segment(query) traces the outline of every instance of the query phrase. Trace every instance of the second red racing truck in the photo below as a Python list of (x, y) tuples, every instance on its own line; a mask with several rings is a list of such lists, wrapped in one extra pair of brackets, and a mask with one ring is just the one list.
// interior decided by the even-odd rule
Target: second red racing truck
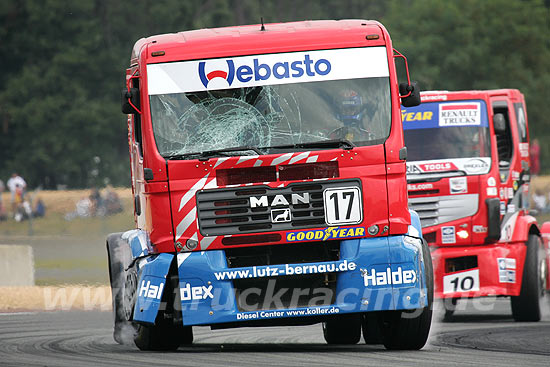
[(446, 317), (452, 316), (458, 299), (488, 296), (510, 296), (513, 316), (516, 321), (540, 321), (543, 297), (550, 288), (549, 267), (549, 242), (550, 222), (539, 226), (535, 218), (529, 214), (529, 188), (530, 180), (528, 123), (524, 96), (516, 89), (449, 92), (445, 91), (421, 92), (421, 106), (403, 108), (402, 115), (408, 156), (407, 169), (409, 204), (420, 216), (424, 237), (430, 246), (434, 265), (435, 297), (444, 300)]
[(192, 327), (207, 326), (216, 329), (250, 326), (305, 325), (321, 322), (327, 343), (354, 344), (360, 340), (361, 331), (379, 333), (387, 349), (420, 349), (426, 342), (431, 324), (433, 285), (431, 261), (417, 215), (407, 208), (405, 151), (400, 106), (421, 103), (415, 82), (398, 83), (394, 58), (405, 59), (392, 46), (388, 32), (376, 21), (349, 20), (301, 22), (208, 29), (153, 36), (136, 41), (122, 98), (123, 113), (127, 113), (136, 229), (109, 236), (107, 243), (115, 320), (115, 339), (121, 343), (130, 337), (141, 350), (174, 349), (193, 341)]

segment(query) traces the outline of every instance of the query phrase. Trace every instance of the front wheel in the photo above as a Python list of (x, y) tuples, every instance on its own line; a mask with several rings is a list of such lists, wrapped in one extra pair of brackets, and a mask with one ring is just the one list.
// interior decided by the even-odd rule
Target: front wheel
[(323, 334), (325, 339), (328, 344), (346, 344), (350, 345), (359, 343), (361, 335), (361, 314), (343, 314), (345, 315), (336, 316), (324, 322), (323, 323)]
[(515, 321), (524, 321), (533, 322), (540, 321), (541, 317), (541, 303), (544, 296), (546, 279), (547, 275), (547, 270), (543, 248), (539, 236), (530, 233), (527, 243), (527, 249), (524, 263), (522, 283), (519, 296), (511, 296), (511, 303), (512, 313)]
[(182, 322), (181, 311), (181, 302), (179, 288), (179, 279), (177, 275), (177, 269), (173, 261), (169, 274), (173, 274), (167, 277), (166, 287), (161, 301), (166, 305), (166, 310), (160, 312), (154, 325), (148, 324), (138, 324), (136, 334), (134, 340), (135, 345), (141, 350), (169, 351), (178, 349), (179, 345), (188, 345), (193, 343), (193, 332), (191, 326), (184, 326)]
[(456, 310), (457, 300), (456, 298), (445, 298), (442, 302), (442, 306), (444, 309), (443, 321), (447, 322), (452, 321), (455, 310)]
[(127, 345), (132, 344), (135, 333), (135, 326), (128, 319), (124, 304), (124, 299), (126, 287), (126, 275), (125, 268), (131, 261), (131, 256), (125, 247), (121, 239), (121, 233), (116, 233), (110, 235), (107, 239), (107, 247), (109, 275), (112, 294), (114, 321), (113, 339), (118, 343)]
[(172, 320), (167, 320), (163, 323), (159, 323), (158, 325), (138, 325), (136, 334), (134, 340), (136, 346), (141, 350), (149, 351), (147, 350), (165, 351), (176, 350), (180, 345), (191, 344), (193, 341), (193, 337), (192, 328), (172, 324)]
[(382, 336), (379, 324), (379, 320), (378, 313), (374, 312), (364, 314), (362, 321), (362, 330), (365, 344), (369, 345), (378, 344), (382, 344)]

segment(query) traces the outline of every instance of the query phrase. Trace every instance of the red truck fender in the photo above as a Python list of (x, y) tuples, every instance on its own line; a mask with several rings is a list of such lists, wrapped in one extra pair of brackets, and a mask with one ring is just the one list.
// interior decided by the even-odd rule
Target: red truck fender
[[(550, 222), (544, 222), (541, 227), (541, 236), (546, 256), (547, 265), (547, 269), (550, 269)], [(547, 274), (546, 285), (546, 289), (550, 291), (550, 274)]]
[(541, 231), (540, 232), (543, 239), (546, 243), (550, 237), (550, 222), (544, 222), (541, 227)]
[[(531, 234), (535, 234), (541, 237), (542, 244), (546, 258), (546, 269), (550, 269), (550, 222), (544, 222), (539, 230), (536, 218), (529, 215), (518, 217), (512, 241), (515, 242), (522, 242), (527, 243), (528, 236)], [(545, 288), (550, 290), (550, 276), (546, 275), (546, 281)]]
[[(528, 239), (529, 234), (535, 234), (540, 235), (540, 230), (539, 230), (536, 218), (530, 215), (526, 215), (524, 216), (518, 216), (513, 229), (513, 234), (511, 242), (522, 242), (526, 243)], [(548, 227), (548, 228), (550, 232), (550, 227)]]

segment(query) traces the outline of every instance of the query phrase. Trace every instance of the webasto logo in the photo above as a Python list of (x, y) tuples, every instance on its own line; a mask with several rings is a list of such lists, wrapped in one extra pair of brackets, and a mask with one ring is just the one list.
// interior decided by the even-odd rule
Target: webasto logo
[(330, 73), (332, 67), (330, 62), (326, 59), (321, 58), (317, 60), (312, 59), (309, 54), (305, 54), (303, 60), (277, 62), (272, 65), (265, 63), (261, 63), (258, 58), (254, 58), (251, 65), (244, 64), (236, 67), (233, 60), (226, 60), (227, 64), (227, 70), (213, 70), (207, 73), (206, 70), (206, 61), (199, 62), (198, 69), (200, 79), (203, 85), (207, 87), (210, 81), (215, 78), (221, 78), (226, 80), (229, 86), (231, 86), (235, 78), (242, 83), (246, 83), (253, 80), (258, 81), (267, 80), (272, 77), (278, 79), (299, 78), (305, 75), (312, 77), (318, 75), (324, 76)]

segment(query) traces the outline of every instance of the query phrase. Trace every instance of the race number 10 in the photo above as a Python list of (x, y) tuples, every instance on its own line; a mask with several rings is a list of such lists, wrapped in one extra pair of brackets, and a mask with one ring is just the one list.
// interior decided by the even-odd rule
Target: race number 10
[(330, 225), (356, 224), (362, 222), (362, 204), (361, 193), (358, 187), (346, 187), (344, 188), (330, 188), (325, 190), (323, 194), (324, 201), (326, 224)]
[(449, 275), (443, 277), (444, 294), (449, 293), (458, 292), (462, 292), (479, 291), (479, 268), (474, 270), (457, 273)]

